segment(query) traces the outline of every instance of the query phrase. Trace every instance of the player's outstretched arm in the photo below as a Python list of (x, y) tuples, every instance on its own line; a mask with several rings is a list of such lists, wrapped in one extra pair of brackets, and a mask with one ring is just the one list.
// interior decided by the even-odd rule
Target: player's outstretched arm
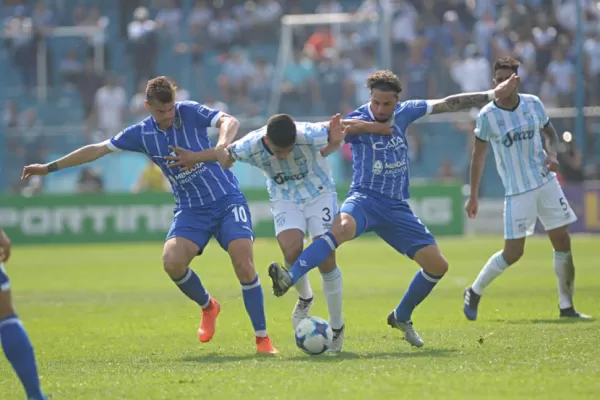
[(474, 107), (481, 108), (491, 101), (498, 99), (506, 98), (508, 96), (514, 91), (520, 81), (519, 75), (513, 74), (510, 78), (496, 86), (496, 88), (492, 90), (484, 92), (465, 93), (449, 96), (443, 99), (430, 101), (432, 105), (431, 114), (436, 114), (460, 111)]
[(102, 142), (82, 147), (63, 157), (55, 161), (45, 164), (32, 164), (24, 167), (23, 170), (21, 179), (23, 180), (35, 175), (46, 175), (49, 173), (94, 161), (112, 152), (105, 142)]
[(374, 122), (366, 121), (355, 119), (345, 119), (342, 121), (342, 125), (345, 129), (346, 135), (356, 135), (370, 133), (384, 135), (391, 135), (393, 130), (391, 126), (388, 124), (378, 122)]
[(478, 197), (481, 178), (484, 168), (485, 160), (488, 148), (488, 142), (476, 137), (473, 149), (470, 168), (470, 196), (465, 207), (465, 209), (469, 218), (475, 218), (478, 211)]

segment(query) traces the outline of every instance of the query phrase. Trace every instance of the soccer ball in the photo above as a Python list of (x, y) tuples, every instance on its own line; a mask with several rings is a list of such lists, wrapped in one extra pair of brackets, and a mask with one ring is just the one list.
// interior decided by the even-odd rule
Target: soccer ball
[(295, 336), (296, 344), (301, 350), (310, 355), (318, 355), (323, 353), (332, 346), (333, 332), (328, 322), (322, 318), (313, 316), (303, 319), (298, 325), (295, 331)]

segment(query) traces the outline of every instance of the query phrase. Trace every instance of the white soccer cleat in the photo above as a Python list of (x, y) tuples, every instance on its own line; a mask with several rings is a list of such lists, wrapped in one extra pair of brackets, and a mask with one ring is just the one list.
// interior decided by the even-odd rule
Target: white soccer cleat
[(404, 334), (404, 340), (416, 347), (421, 347), (425, 344), (422, 339), (414, 329), (412, 321), (401, 322), (397, 321), (395, 317), (393, 312), (388, 315), (387, 322), (390, 327), (401, 330)]
[(310, 310), (314, 302), (314, 296), (307, 300), (306, 299), (298, 298), (292, 314), (292, 321), (293, 329), (295, 330), (301, 321), (309, 316)]
[(341, 351), (343, 345), (344, 339), (345, 325), (344, 325), (339, 329), (332, 329), (333, 333), (333, 337), (332, 344), (328, 351), (336, 353)]

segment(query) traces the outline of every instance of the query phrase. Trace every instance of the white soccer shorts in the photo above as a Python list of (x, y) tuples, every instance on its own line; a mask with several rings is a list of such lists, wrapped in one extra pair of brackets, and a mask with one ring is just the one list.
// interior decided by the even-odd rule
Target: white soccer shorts
[(290, 201), (277, 200), (273, 202), (271, 210), (273, 215), (276, 235), (284, 231), (291, 229), (298, 229), (305, 233), (308, 231), (311, 238), (322, 235), (329, 230), (338, 211), (338, 202), (336, 193), (323, 193), (316, 197), (301, 204)]
[(525, 237), (534, 233), (535, 225), (538, 217), (546, 231), (558, 228), (572, 223), (576, 221), (577, 217), (568, 202), (557, 179), (553, 179), (540, 187), (530, 191), (505, 198), (504, 207), (504, 223), (505, 239), (516, 239)]

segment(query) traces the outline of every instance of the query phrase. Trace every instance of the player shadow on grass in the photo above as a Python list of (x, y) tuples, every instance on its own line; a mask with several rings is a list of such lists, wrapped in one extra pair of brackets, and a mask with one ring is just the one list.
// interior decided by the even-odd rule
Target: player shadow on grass
[(559, 324), (559, 325), (587, 323), (595, 322), (595, 319), (568, 318), (555, 319), (525, 319), (511, 320), (497, 319), (495, 322), (505, 323), (513, 325), (519, 325), (542, 324)]
[(209, 363), (223, 363), (254, 360), (274, 360), (280, 362), (298, 361), (317, 362), (336, 362), (357, 359), (394, 359), (424, 357), (448, 357), (453, 355), (458, 350), (450, 349), (438, 349), (410, 350), (403, 351), (364, 353), (345, 352), (337, 353), (328, 353), (317, 356), (312, 356), (301, 354), (290, 357), (286, 354), (275, 356), (260, 355), (256, 354), (238, 355), (224, 355), (214, 352), (203, 355), (191, 356), (185, 356), (180, 360), (184, 362)]

